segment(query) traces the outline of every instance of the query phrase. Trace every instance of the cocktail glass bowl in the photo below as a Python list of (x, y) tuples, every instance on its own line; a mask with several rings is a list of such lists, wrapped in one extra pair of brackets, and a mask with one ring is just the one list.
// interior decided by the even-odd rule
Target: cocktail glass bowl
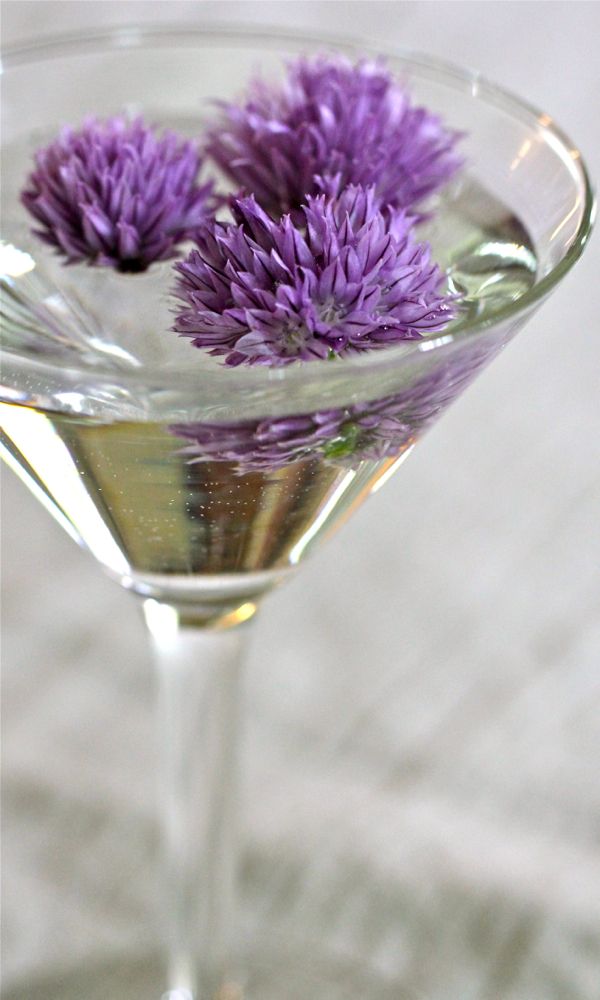
[[(481, 369), (501, 351), (577, 260), (590, 232), (594, 204), (581, 155), (550, 118), (472, 73), (417, 55), (387, 52), (388, 63), (409, 86), (416, 100), (441, 114), (451, 127), (464, 131), (465, 170), (435, 199), (422, 228), (461, 303), (457, 317), (443, 333), (359, 357), (276, 368), (228, 369), (204, 357), (170, 332), (169, 265), (156, 265), (146, 275), (126, 276), (78, 266), (66, 268), (34, 239), (19, 198), (35, 149), (65, 124), (126, 111), (197, 135), (213, 98), (234, 98), (255, 70), (276, 78), (287, 55), (335, 48), (354, 57), (373, 54), (363, 42), (282, 36), (268, 32), (132, 27), (80, 38), (34, 43), (7, 53), (4, 89), (3, 314), (2, 428), (5, 457), (48, 510), (115, 580), (139, 596), (152, 639), (161, 688), (161, 807), (166, 855), (164, 888), (166, 973), (144, 962), (119, 984), (105, 971), (87, 970), (37, 991), (46, 998), (95, 996), (191, 998), (401, 996), (406, 985), (392, 970), (377, 976), (367, 953), (341, 959), (328, 950), (328, 927), (309, 929), (314, 952), (265, 928), (242, 947), (236, 929), (236, 794), (240, 657), (250, 622), (265, 594), (295, 571), (304, 558), (394, 472), (422, 434)], [(13, 997), (37, 996), (34, 984), (16, 985)]]

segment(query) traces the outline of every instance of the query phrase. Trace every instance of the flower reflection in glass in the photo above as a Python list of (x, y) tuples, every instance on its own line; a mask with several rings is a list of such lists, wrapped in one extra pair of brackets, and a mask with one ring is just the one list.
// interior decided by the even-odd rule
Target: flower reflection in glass
[(302, 414), (231, 423), (198, 422), (171, 425), (171, 433), (188, 441), (181, 451), (189, 462), (218, 461), (233, 463), (239, 475), (255, 471), (273, 471), (291, 464), (315, 458), (351, 466), (363, 461), (377, 461), (398, 455), (413, 443), (437, 418), (503, 346), (503, 342), (490, 341), (484, 344), (468, 344), (444, 362), (440, 360), (430, 371), (418, 377), (402, 390), (377, 400)]

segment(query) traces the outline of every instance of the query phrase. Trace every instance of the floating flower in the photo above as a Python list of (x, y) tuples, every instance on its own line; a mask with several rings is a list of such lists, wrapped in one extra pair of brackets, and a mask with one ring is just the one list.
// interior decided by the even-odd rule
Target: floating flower
[(401, 391), (378, 400), (303, 414), (224, 424), (201, 422), (172, 425), (169, 431), (188, 442), (181, 450), (190, 463), (209, 461), (232, 462), (238, 475), (256, 472), (270, 472), (298, 462), (319, 459), (352, 467), (364, 460), (377, 461), (399, 455), (432, 425), (437, 418), (504, 346), (504, 339), (488, 338), (475, 344), (469, 344), (442, 360), (437, 360), (431, 370), (417, 377)]
[(373, 188), (348, 187), (338, 197), (310, 196), (303, 210), (305, 226), (299, 229), (288, 215), (275, 223), (252, 197), (231, 200), (234, 223), (209, 223), (197, 236), (198, 247), (174, 267), (178, 273), (176, 293), (185, 308), (177, 315), (174, 329), (198, 347), (209, 348), (212, 354), (223, 355), (230, 366), (245, 363), (277, 365), (300, 360), (322, 359), (381, 347), (394, 342), (418, 339), (424, 334), (442, 329), (453, 316), (452, 298), (441, 290), (443, 275), (430, 258), (429, 247), (411, 236), (411, 220), (403, 213), (377, 211)]
[(79, 131), (66, 127), (54, 142), (36, 153), (36, 165), (22, 194), (22, 202), (41, 227), (33, 232), (66, 257), (69, 263), (79, 261), (113, 267), (120, 271), (143, 271), (153, 262), (171, 257), (177, 244), (193, 236), (209, 212), (213, 185), (196, 183), (201, 160), (195, 145), (171, 132), (158, 133), (138, 119), (130, 121), (120, 116), (104, 121), (88, 119)]
[(323, 55), (312, 60), (301, 58), (289, 64), (286, 80), (277, 88), (259, 79), (252, 82), (249, 99), (243, 104), (221, 103), (221, 116), (209, 127), (206, 150), (222, 170), (237, 185), (254, 194), (260, 206), (276, 216), (298, 210), (308, 195), (325, 190), (335, 177), (343, 188), (349, 184), (374, 185), (379, 203), (397, 208), (410, 208), (447, 182), (462, 163), (454, 148), (461, 134), (447, 129), (440, 118), (421, 107), (412, 106), (408, 91), (395, 81), (382, 62), (362, 61), (355, 65), (343, 57)]

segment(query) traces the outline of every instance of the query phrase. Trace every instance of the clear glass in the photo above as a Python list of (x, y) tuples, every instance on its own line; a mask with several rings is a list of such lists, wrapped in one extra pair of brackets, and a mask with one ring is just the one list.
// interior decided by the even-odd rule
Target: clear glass
[(189, 624), (173, 607), (150, 598), (144, 602), (144, 616), (153, 640), (159, 683), (159, 730), (166, 735), (162, 745), (162, 818), (165, 848), (164, 899), (168, 961), (167, 980), (174, 990), (188, 991), (191, 996), (211, 996), (234, 989), (235, 977), (233, 966), (233, 921), (237, 831), (236, 794), (240, 680), (245, 629), (243, 625), (218, 631)]
[[(506, 344), (581, 254), (591, 228), (593, 199), (579, 150), (554, 125), (553, 120), (475, 75), (414, 54), (388, 53), (390, 64), (419, 100), (463, 132), (467, 167), (442, 195), (433, 221), (423, 225), (451, 286), (464, 294), (464, 308), (444, 334), (334, 363), (297, 364), (282, 369), (225, 369), (217, 364), (192, 365), (189, 346), (168, 336), (168, 300), (156, 299), (156, 282), (168, 287), (168, 266), (158, 265), (147, 276), (116, 276), (83, 268), (63, 268), (34, 242), (18, 198), (33, 150), (64, 122), (78, 122), (91, 111), (102, 117), (125, 109), (193, 133), (213, 96), (234, 97), (259, 64), (263, 74), (280, 75), (283, 57), (297, 52), (329, 48), (365, 55), (365, 45), (337, 40), (287, 38), (268, 33), (128, 28), (75, 40), (41, 43), (7, 53), (4, 88), (5, 181), (3, 186), (3, 360), (1, 402), (4, 457), (78, 544), (90, 550), (105, 572), (141, 598), (160, 678), (167, 965), (164, 982), (153, 972), (152, 995), (167, 989), (170, 1000), (251, 996), (337, 996), (343, 976), (317, 971), (309, 956), (290, 955), (284, 971), (273, 953), (257, 973), (250, 942), (243, 960), (235, 927), (236, 757), (239, 741), (239, 661), (243, 638), (263, 596), (291, 573), (369, 494), (380, 488), (409, 453), (423, 432)], [(364, 995), (397, 997), (401, 984), (376, 986), (365, 970), (352, 972), (355, 994), (364, 971)], [(127, 995), (148, 997), (148, 969)], [(34, 996), (30, 985), (13, 996)]]

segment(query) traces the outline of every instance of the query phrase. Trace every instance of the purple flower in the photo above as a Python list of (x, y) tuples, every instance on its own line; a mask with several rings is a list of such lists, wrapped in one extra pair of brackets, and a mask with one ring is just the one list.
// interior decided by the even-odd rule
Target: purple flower
[(89, 118), (78, 131), (66, 127), (53, 143), (36, 153), (36, 166), (21, 197), (23, 203), (41, 227), (33, 232), (66, 257), (68, 263), (79, 261), (116, 268), (121, 271), (143, 271), (153, 262), (173, 256), (175, 245), (192, 236), (208, 215), (211, 206), (212, 184), (197, 185), (197, 177), (201, 161), (193, 143), (182, 140), (172, 132), (157, 133), (138, 119), (130, 122), (121, 116), (102, 122)]
[(278, 365), (300, 360), (320, 359), (381, 347), (392, 342), (419, 339), (423, 334), (442, 329), (453, 316), (452, 297), (441, 292), (442, 273), (430, 259), (429, 247), (411, 237), (411, 221), (404, 213), (392, 211), (383, 214), (376, 209), (373, 188), (349, 187), (338, 197), (309, 197), (304, 207), (305, 231), (295, 226), (289, 215), (275, 223), (252, 198), (231, 199), (234, 222), (207, 224), (197, 237), (198, 248), (174, 266), (179, 275), (176, 293), (185, 308), (177, 315), (174, 329), (198, 347), (211, 349), (211, 354), (224, 355), (228, 365), (247, 363)]
[(249, 100), (242, 104), (221, 103), (221, 116), (209, 127), (206, 150), (226, 175), (254, 195), (261, 206), (276, 216), (298, 210), (308, 195), (326, 191), (335, 177), (342, 188), (350, 184), (374, 185), (379, 203), (397, 208), (411, 207), (448, 181), (462, 163), (454, 148), (461, 134), (445, 128), (440, 118), (421, 107), (412, 106), (407, 90), (394, 81), (382, 62), (360, 61), (356, 66), (341, 56), (321, 56), (310, 61), (302, 58), (288, 65), (287, 77), (280, 87), (273, 87), (258, 78), (251, 85)]
[(212, 461), (233, 463), (238, 475), (254, 472), (270, 472), (297, 462), (319, 459), (351, 466), (365, 460), (377, 461), (396, 456), (413, 444), (498, 352), (504, 345), (504, 339), (487, 338), (481, 342), (469, 343), (448, 357), (443, 350), (440, 358), (435, 358), (429, 371), (415, 378), (404, 390), (379, 400), (304, 414), (225, 424), (199, 423), (171, 425), (170, 431), (189, 443), (180, 451), (191, 462)]

